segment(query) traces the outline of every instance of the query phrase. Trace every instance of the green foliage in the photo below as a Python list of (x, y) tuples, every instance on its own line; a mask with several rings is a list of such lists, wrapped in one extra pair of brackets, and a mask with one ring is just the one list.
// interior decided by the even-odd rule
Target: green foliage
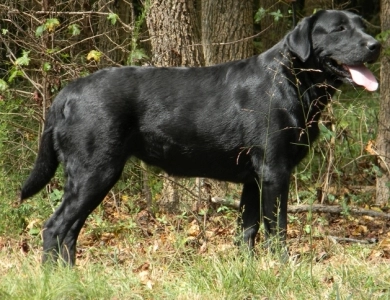
[(20, 233), (25, 227), (31, 215), (34, 214), (34, 209), (27, 204), (22, 206), (17, 205), (19, 191), (21, 182), (26, 178), (28, 170), (32, 167), (34, 154), (30, 149), (36, 147), (35, 136), (35, 132), (29, 129), (37, 126), (33, 117), (33, 111), (26, 106), (22, 106), (23, 102), (21, 99), (13, 99), (10, 95), (6, 95), (2, 102), (0, 100), (0, 179), (0, 197), (3, 201), (0, 201), (0, 236), (5, 234), (12, 235)]
[(80, 35), (81, 32), (80, 27), (78, 24), (72, 24), (68, 26), (69, 33), (73, 36), (77, 36)]
[[(388, 45), (388, 41), (390, 34), (390, 30), (386, 30), (382, 32), (380, 32), (377, 36), (376, 34), (376, 39), (382, 43), (384, 45)], [(383, 47), (382, 51), (382, 55), (390, 56), (390, 48), (388, 47)]]
[(15, 61), (15, 65), (22, 66), (28, 66), (30, 62), (30, 58), (29, 57), (30, 51), (24, 50), (22, 52), (22, 56), (16, 59)]
[(260, 22), (267, 14), (267, 10), (262, 7), (261, 6), (255, 14), (255, 18), (254, 16), (255, 23), (260, 23)]
[(144, 49), (140, 48), (136, 48), (131, 51), (129, 56), (128, 61), (130, 64), (134, 64), (144, 59), (146, 59), (148, 58), (147, 54), (146, 54)]
[(107, 20), (109, 20), (113, 26), (114, 25), (116, 24), (118, 19), (118, 15), (114, 13), (109, 13), (108, 18), (107, 16)]
[(31, 51), (23, 50), (22, 53), (22, 55), (16, 59), (12, 67), (9, 72), (11, 74), (10, 75), (7, 82), (12, 83), (16, 77), (23, 77), (24, 75), (23, 70), (22, 72), (22, 67), (28, 66), (30, 63), (30, 59), (29, 55)]
[(36, 37), (40, 37), (44, 34), (42, 33), (46, 32), (46, 31), (50, 33), (54, 32), (57, 27), (60, 26), (60, 23), (58, 19), (56, 18), (48, 18), (44, 24), (37, 27), (35, 33)]
[(390, 33), (390, 30), (386, 30), (381, 32), (377, 35), (376, 34), (376, 38), (379, 42), (383, 43), (387, 41), (389, 37)]
[(43, 65), (43, 71), (48, 72), (52, 69), (51, 64), (49, 62), (45, 62)]
[[(379, 108), (379, 94), (365, 92), (348, 88), (344, 91), (336, 94), (331, 104), (331, 108), (323, 113), (322, 123), (319, 124), (320, 136), (311, 148), (309, 154), (300, 165), (293, 181), (292, 190), (299, 201), (308, 202), (319, 201), (317, 192), (324, 189), (324, 179), (328, 178), (333, 191), (324, 190), (328, 202), (334, 204), (341, 204), (345, 199), (344, 193), (336, 192), (347, 186), (351, 187), (358, 186), (374, 186), (375, 177), (380, 174), (380, 169), (376, 164), (376, 158), (367, 153), (365, 149), (370, 140), (375, 140), (377, 124), (377, 112)], [(366, 203), (374, 198), (370, 192), (364, 193), (360, 191), (358, 196), (351, 194), (346, 195), (352, 204), (362, 204)]]
[(7, 90), (8, 88), (8, 84), (2, 79), (0, 79), (0, 92), (3, 92)]
[(127, 59), (127, 65), (134, 65), (140, 62), (143, 58), (148, 58), (146, 54), (144, 49), (138, 47), (138, 41), (143, 24), (144, 24), (148, 9), (149, 9), (150, 5), (149, 1), (146, 1), (144, 7), (144, 8), (139, 16), (138, 16), (134, 26), (133, 35), (131, 41), (131, 47), (130, 54)]
[(274, 17), (274, 21), (277, 22), (282, 18), (283, 18), (283, 14), (281, 12), (279, 8), (278, 10), (274, 12), (271, 12), (268, 14)]
[(254, 19), (255, 23), (260, 23), (262, 19), (268, 15), (272, 16), (275, 22), (277, 22), (281, 20), (284, 16), (280, 10), (279, 8), (277, 11), (270, 11), (269, 9), (265, 9), (262, 7), (260, 7), (255, 14)]

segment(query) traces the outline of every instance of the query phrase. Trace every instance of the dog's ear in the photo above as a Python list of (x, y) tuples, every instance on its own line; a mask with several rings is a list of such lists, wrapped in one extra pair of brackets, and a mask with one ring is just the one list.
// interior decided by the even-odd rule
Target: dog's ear
[(310, 17), (306, 17), (287, 35), (286, 40), (286, 44), (289, 50), (293, 53), (303, 62), (304, 62), (309, 58), (311, 50), (311, 22)]

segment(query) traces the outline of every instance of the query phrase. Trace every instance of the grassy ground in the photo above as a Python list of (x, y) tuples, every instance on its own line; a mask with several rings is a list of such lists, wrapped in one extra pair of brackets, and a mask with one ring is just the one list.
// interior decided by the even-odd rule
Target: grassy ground
[[(70, 269), (60, 265), (42, 267), (40, 263), (41, 249), (41, 237), (28, 230), (17, 239), (6, 237), (0, 238), (0, 299), (263, 299), (390, 299), (390, 244), (386, 222), (368, 220), (366, 225), (352, 217), (329, 216), (326, 223), (321, 216), (314, 216), (309, 222), (314, 229), (311, 233), (307, 231), (308, 221), (305, 213), (290, 221), (288, 232), (290, 259), (285, 264), (275, 255), (269, 253), (263, 249), (260, 235), (255, 257), (248, 257), (245, 249), (238, 249), (233, 245), (236, 212), (227, 209), (222, 213), (210, 210), (205, 224), (203, 217), (190, 214), (153, 217), (144, 210), (130, 213), (110, 210), (108, 202), (90, 217), (79, 239), (76, 268)], [(360, 239), (364, 239), (378, 227), (384, 228), (379, 244), (341, 244), (331, 239), (332, 235), (351, 235), (359, 226), (366, 227), (366, 234), (362, 233)]]
[(219, 239), (215, 239), (207, 245), (207, 249), (188, 244), (188, 235), (172, 231), (168, 237), (161, 234), (145, 239), (131, 237), (117, 241), (114, 246), (102, 242), (89, 247), (81, 245), (81, 251), (76, 268), (70, 269), (62, 266), (42, 268), (39, 263), (40, 249), (35, 248), (25, 249), (13, 240), (3, 241), (0, 253), (0, 299), (7, 299), (390, 299), (390, 267), (389, 260), (383, 257), (382, 253), (369, 246), (332, 244), (327, 246), (327, 252), (322, 254), (313, 249), (307, 252), (293, 255), (288, 263), (281, 263), (276, 257), (266, 253), (259, 248), (255, 258), (246, 257), (245, 252), (241, 253)]

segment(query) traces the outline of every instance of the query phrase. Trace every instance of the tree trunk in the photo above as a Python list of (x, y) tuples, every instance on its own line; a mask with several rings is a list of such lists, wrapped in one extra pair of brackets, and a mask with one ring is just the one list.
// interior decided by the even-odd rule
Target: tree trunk
[[(388, 54), (383, 54), (381, 59), (380, 80), (381, 93), (378, 126), (378, 131), (376, 143), (379, 157), (378, 162), (382, 172), (382, 176), (378, 176), (377, 180), (376, 203), (382, 205), (388, 204), (390, 193), (389, 185), (390, 181), (390, 175), (388, 171), (390, 168), (390, 92), (390, 58)], [(381, 24), (382, 32), (390, 30), (390, 0), (381, 0)], [(389, 49), (390, 45), (390, 39), (387, 39), (383, 45), (383, 49)]]
[[(200, 40), (200, 31), (193, 0), (151, 0), (146, 19), (147, 24), (149, 31), (152, 50), (152, 63), (156, 66), (164, 67), (173, 66), (200, 66), (204, 65), (204, 58)], [(167, 175), (163, 178), (163, 187), (162, 196), (160, 200), (160, 207), (164, 210), (170, 212), (174, 212), (178, 210), (179, 196), (176, 183), (178, 179)]]
[(200, 42), (200, 32), (194, 4), (194, 0), (151, 0), (149, 9), (146, 20), (150, 36), (153, 56), (152, 61), (155, 66), (199, 66), (204, 65), (204, 59), (202, 49)]
[(201, 12), (202, 20), (202, 41), (204, 49), (205, 59), (206, 65), (216, 64), (228, 61), (246, 58), (253, 55), (253, 42), (250, 38), (253, 34), (253, 2), (249, 0), (244, 0), (240, 1), (234, 0), (202, 0), (202, 8)]

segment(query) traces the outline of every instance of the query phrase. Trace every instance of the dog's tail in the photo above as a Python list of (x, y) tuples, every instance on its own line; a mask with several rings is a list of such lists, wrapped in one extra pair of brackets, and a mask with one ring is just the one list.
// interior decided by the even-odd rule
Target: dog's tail
[(29, 176), (22, 187), (20, 195), (20, 200), (21, 202), (25, 199), (32, 196), (40, 191), (50, 180), (54, 175), (57, 168), (59, 164), (59, 161), (54, 147), (53, 134), (54, 123), (55, 119), (54, 112), (49, 113), (47, 119), (45, 123), (45, 129), (42, 136), (37, 158), (34, 167)]

